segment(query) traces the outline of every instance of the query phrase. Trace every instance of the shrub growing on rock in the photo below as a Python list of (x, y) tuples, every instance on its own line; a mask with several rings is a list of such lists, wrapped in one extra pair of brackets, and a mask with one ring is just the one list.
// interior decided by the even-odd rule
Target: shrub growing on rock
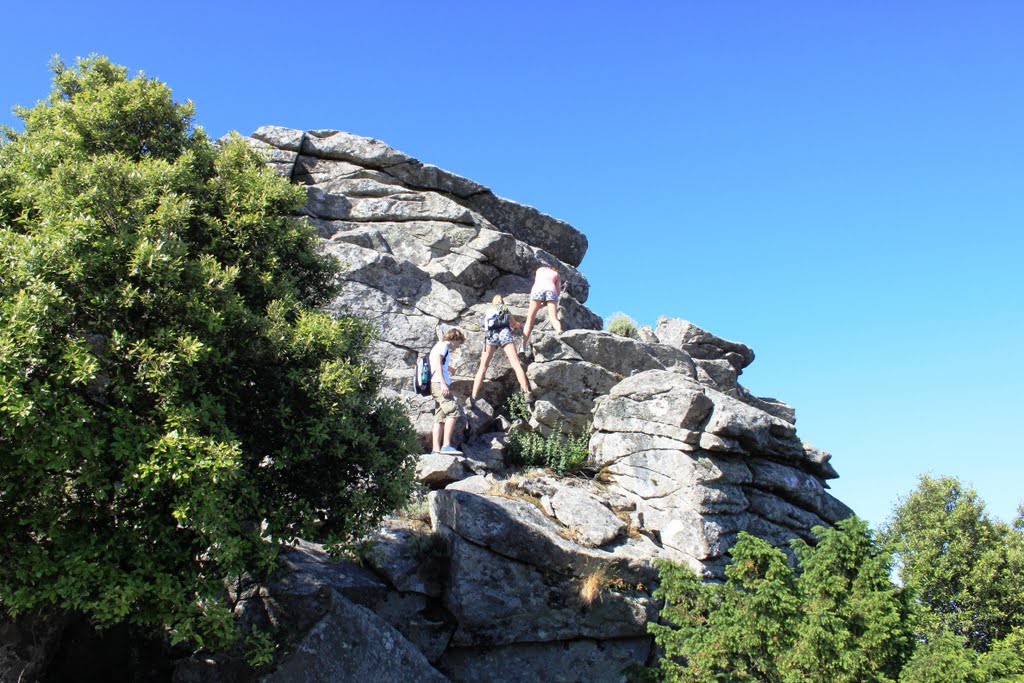
[(606, 325), (607, 330), (612, 333), (621, 336), (633, 339), (639, 339), (638, 325), (631, 317), (621, 312), (617, 312), (610, 316)]
[[(514, 428), (509, 432), (508, 439), (509, 454), (513, 464), (531, 467), (546, 467), (560, 474), (575, 472), (581, 469), (589, 454), (589, 436), (586, 432), (578, 434), (565, 432), (560, 429), (554, 429), (547, 436), (526, 429)], [(509, 414), (512, 420), (528, 421), (530, 417), (530, 410), (521, 394), (513, 394), (508, 401)]]
[(25, 131), (4, 130), (0, 148), (0, 548), (0, 603), (15, 612), (43, 606), (80, 611), (102, 625), (122, 620), (168, 627), (175, 638), (204, 642), (231, 634), (222, 595), (225, 578), (271, 566), (275, 540), (300, 536), (340, 542), (366, 531), (378, 518), (404, 501), (412, 478), (413, 431), (399, 405), (379, 399), (380, 371), (364, 359), (372, 330), (358, 319), (333, 319), (313, 307), (330, 297), (334, 269), (311, 229), (289, 216), (304, 202), (304, 193), (268, 170), (261, 156), (238, 138), (216, 147), (192, 122), (192, 103), (175, 103), (167, 86), (95, 57), (69, 67), (55, 61), (53, 90), (47, 100), (19, 112)]

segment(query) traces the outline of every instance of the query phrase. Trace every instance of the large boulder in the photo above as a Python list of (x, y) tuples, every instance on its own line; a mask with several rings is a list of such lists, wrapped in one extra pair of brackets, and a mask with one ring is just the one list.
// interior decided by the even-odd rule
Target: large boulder
[(731, 364), (737, 373), (754, 361), (754, 351), (744, 344), (723, 339), (706, 331), (686, 320), (660, 317), (657, 322), (655, 333), (660, 342), (684, 350), (694, 359), (709, 360), (724, 360)]
[(793, 424), (673, 371), (652, 370), (623, 379), (596, 403), (589, 465), (600, 470), (612, 489), (634, 500), (638, 528), (657, 537), (672, 557), (707, 575), (720, 579), (726, 556), (739, 531), (746, 530), (783, 547), (792, 538), (810, 539), (813, 526), (838, 521), (847, 511), (825, 492), (825, 481), (836, 476), (829, 463), (829, 455), (798, 440)]
[(407, 640), (395, 629), (369, 610), (352, 602), (333, 591), (328, 593), (329, 609), (323, 617), (309, 629), (291, 651), (279, 661), (274, 671), (262, 677), (260, 683), (390, 683), (401, 680), (443, 683), (449, 679), (431, 666), (424, 654)]
[(582, 681), (597, 683), (624, 683), (628, 679), (626, 668), (646, 663), (652, 649), (650, 638), (626, 638), (605, 640), (584, 639), (558, 642), (527, 642), (495, 647), (479, 647), (451, 648), (437, 666), (456, 681), (486, 681), (490, 683), (519, 683), (523, 681), (543, 681), (553, 683), (576, 683)]

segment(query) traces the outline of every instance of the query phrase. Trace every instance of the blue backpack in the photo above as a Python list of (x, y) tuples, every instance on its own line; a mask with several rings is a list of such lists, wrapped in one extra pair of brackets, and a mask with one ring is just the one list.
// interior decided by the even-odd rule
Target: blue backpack
[[(426, 396), (430, 394), (430, 383), (431, 371), (428, 352), (428, 355), (422, 355), (418, 357), (414, 370), (413, 383), (414, 390), (417, 394)], [(442, 358), (442, 364), (450, 352), (450, 349), (446, 349), (444, 356)]]

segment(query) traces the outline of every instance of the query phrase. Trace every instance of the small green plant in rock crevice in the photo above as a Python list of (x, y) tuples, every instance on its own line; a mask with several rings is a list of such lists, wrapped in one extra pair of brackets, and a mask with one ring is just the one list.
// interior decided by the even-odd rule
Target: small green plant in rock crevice
[[(580, 434), (564, 432), (559, 425), (546, 436), (539, 433), (516, 428), (508, 433), (508, 449), (512, 462), (517, 465), (549, 468), (560, 474), (575, 472), (581, 469), (589, 454), (589, 436), (586, 431)], [(525, 400), (521, 394), (513, 394), (508, 401), (508, 411), (512, 420), (529, 420), (530, 412)]]
[(619, 336), (635, 339), (639, 339), (638, 325), (631, 317), (621, 312), (617, 312), (610, 316), (606, 324), (606, 327), (608, 331)]

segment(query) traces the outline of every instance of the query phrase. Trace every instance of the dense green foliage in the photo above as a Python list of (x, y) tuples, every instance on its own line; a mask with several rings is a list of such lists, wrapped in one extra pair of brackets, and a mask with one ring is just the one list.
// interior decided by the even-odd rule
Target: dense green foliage
[[(508, 433), (508, 447), (510, 459), (514, 465), (548, 468), (560, 474), (566, 474), (580, 470), (589, 455), (589, 434), (585, 431), (579, 434), (568, 433), (556, 428), (546, 436), (537, 432), (516, 428)], [(522, 394), (514, 394), (508, 398), (508, 410), (512, 420), (529, 421), (530, 411)]]
[[(954, 479), (923, 476), (917, 489), (901, 503), (878, 543), (863, 522), (851, 517), (829, 530), (817, 528), (818, 544), (793, 543), (798, 567), (790, 569), (782, 552), (742, 532), (732, 551), (725, 585), (705, 585), (689, 569), (666, 562), (659, 567), (662, 583), (658, 594), (666, 599), (661, 623), (649, 627), (666, 654), (654, 675), (669, 681), (899, 681), (907, 683), (1024, 683), (1024, 516), (1019, 512), (1013, 527), (990, 519), (973, 490)], [(890, 572), (894, 557), (901, 588), (891, 583)]]
[(0, 148), (0, 548), (0, 603), (14, 611), (49, 605), (84, 612), (100, 624), (129, 619), (135, 623), (167, 626), (178, 640), (228, 636), (229, 620), (221, 596), (224, 578), (270, 566), (275, 548), (264, 540), (306, 536), (340, 543), (364, 531), (379, 517), (405, 500), (411, 478), (412, 429), (398, 405), (379, 399), (380, 372), (364, 358), (372, 330), (356, 318), (335, 319), (312, 308), (331, 295), (335, 265), (318, 251), (315, 232), (290, 216), (303, 203), (304, 193), (268, 171), (261, 156), (238, 138), (217, 146), (192, 125), (193, 105), (176, 103), (166, 85), (95, 57), (68, 67), (56, 61), (53, 92), (31, 109), (18, 109), (25, 131), (4, 130)]
[(616, 312), (608, 320), (606, 324), (606, 329), (610, 332), (617, 335), (629, 338), (635, 339), (639, 338), (638, 325), (631, 317), (621, 312)]
[(817, 527), (814, 531), (820, 542), (812, 546), (797, 540), (793, 545), (800, 572), (791, 570), (782, 551), (744, 532), (732, 550), (724, 584), (705, 584), (688, 568), (665, 562), (659, 566), (662, 583), (656, 594), (666, 600), (661, 623), (648, 625), (665, 654), (660, 667), (665, 681), (781, 681), (794, 683), (808, 681), (894, 681), (913, 647), (906, 595), (890, 582), (888, 558), (863, 522), (853, 517), (829, 529)]
[(905, 680), (956, 682), (1003, 680), (1014, 674), (1024, 681), (1024, 524), (1019, 514), (1014, 526), (991, 520), (974, 491), (954, 479), (922, 476), (918, 486), (898, 507), (886, 532), (888, 545), (896, 555), (899, 579), (913, 594), (919, 604), (920, 636), (923, 642), (906, 670)]

